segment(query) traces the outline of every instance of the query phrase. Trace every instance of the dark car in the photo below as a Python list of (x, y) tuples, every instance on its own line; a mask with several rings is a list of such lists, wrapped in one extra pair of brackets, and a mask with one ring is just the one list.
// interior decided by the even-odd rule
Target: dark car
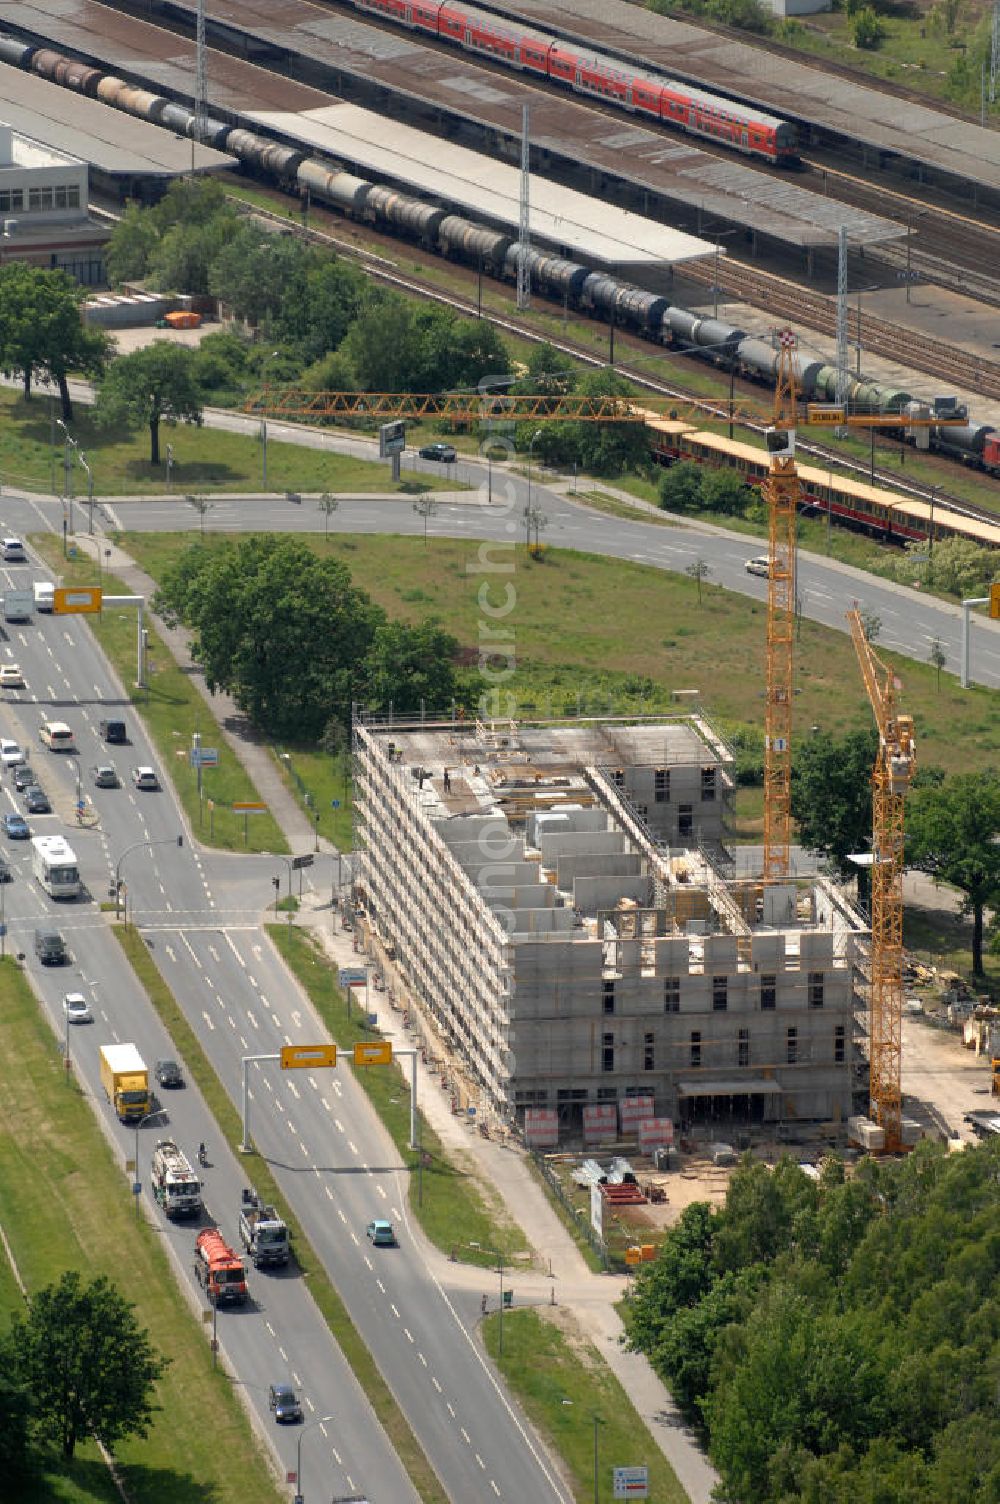
[(13, 781), (16, 789), (20, 792), (35, 784), (37, 776), (29, 763), (25, 762), (14, 769), (13, 776)]
[(20, 813), (4, 813), (3, 819), (4, 831), (9, 839), (28, 839), (30, 835), (30, 829), (28, 823)]
[(178, 1088), (184, 1085), (183, 1075), (178, 1063), (172, 1059), (162, 1059), (155, 1062), (154, 1073), (158, 1084), (166, 1088)]
[(99, 723), (99, 734), (105, 742), (112, 744), (128, 744), (128, 739), (127, 727), (125, 721), (116, 719), (102, 719)]
[(64, 940), (60, 932), (54, 928), (40, 927), (35, 930), (34, 937), (34, 951), (43, 964), (62, 965), (69, 959)]
[(24, 797), (25, 807), (29, 814), (51, 813), (51, 805), (46, 792), (38, 785), (31, 785), (24, 790)]
[(420, 457), (428, 460), (445, 463), (454, 462), (457, 458), (457, 453), (454, 447), (446, 443), (436, 442), (422, 447), (419, 451)]
[(276, 1421), (280, 1423), (295, 1422), (301, 1422), (303, 1417), (300, 1403), (293, 1387), (286, 1383), (269, 1386), (269, 1406), (274, 1412)]

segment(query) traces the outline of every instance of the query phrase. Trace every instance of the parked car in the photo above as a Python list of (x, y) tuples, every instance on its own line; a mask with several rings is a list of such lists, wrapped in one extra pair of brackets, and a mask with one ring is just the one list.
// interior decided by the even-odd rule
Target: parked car
[(457, 458), (457, 450), (451, 445), (440, 441), (423, 446), (419, 451), (420, 457), (428, 460), (445, 463), (454, 462)]
[(160, 786), (155, 770), (148, 766), (140, 766), (132, 769), (132, 782), (138, 790), (158, 790)]
[(81, 1024), (92, 1022), (92, 1013), (83, 994), (76, 992), (66, 994), (63, 999), (63, 1010), (68, 1022)]
[(18, 742), (10, 738), (0, 738), (0, 762), (6, 769), (11, 769), (27, 761), (26, 756)]
[(301, 1422), (303, 1418), (300, 1402), (292, 1385), (285, 1383), (280, 1383), (269, 1386), (269, 1405), (278, 1423)]
[(24, 688), (24, 679), (18, 664), (6, 664), (0, 667), (0, 688)]
[(112, 764), (96, 766), (93, 770), (93, 780), (96, 787), (103, 788), (116, 788), (120, 785), (117, 772)]
[(396, 1241), (392, 1223), (384, 1219), (375, 1219), (368, 1224), (366, 1231), (367, 1236), (374, 1246), (396, 1246)]
[(158, 1083), (165, 1088), (178, 1088), (184, 1086), (184, 1079), (179, 1065), (174, 1059), (163, 1059), (155, 1061), (154, 1074)]
[(3, 815), (4, 832), (9, 839), (28, 839), (30, 835), (30, 829), (28, 823), (20, 813), (14, 812), (8, 812)]
[(51, 813), (51, 805), (47, 795), (41, 786), (34, 784), (27, 787), (24, 791), (23, 795), (26, 809), (29, 814), (42, 814)]
[(37, 782), (37, 775), (29, 762), (26, 761), (15, 766), (12, 775), (15, 788), (19, 793)]
[(747, 573), (768, 578), (770, 575), (770, 558), (766, 555), (762, 555), (747, 560), (745, 564), (745, 569)]

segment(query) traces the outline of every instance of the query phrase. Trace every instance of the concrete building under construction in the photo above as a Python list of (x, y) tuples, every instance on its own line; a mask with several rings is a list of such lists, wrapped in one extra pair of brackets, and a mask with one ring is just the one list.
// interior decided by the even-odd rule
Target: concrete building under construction
[(573, 1136), (585, 1105), (653, 1095), (657, 1113), (683, 1123), (715, 1118), (767, 1122), (847, 1120), (852, 1108), (855, 1019), (867, 934), (864, 922), (834, 885), (820, 876), (772, 884), (733, 879), (725, 842), (734, 784), (732, 754), (703, 717), (690, 714), (673, 720), (559, 724), (489, 723), (359, 725), (355, 733), (358, 886), (376, 931), (393, 945), (405, 982), (479, 1083), (485, 1107), (510, 1123), (535, 1106), (557, 1111), (562, 1133)]

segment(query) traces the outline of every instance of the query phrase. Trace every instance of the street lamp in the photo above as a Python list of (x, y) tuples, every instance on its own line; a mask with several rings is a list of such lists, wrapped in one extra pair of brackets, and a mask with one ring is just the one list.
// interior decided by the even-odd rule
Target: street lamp
[(115, 882), (110, 896), (115, 899), (115, 917), (117, 921), (121, 916), (120, 905), (119, 901), (122, 887), (121, 870), (125, 859), (132, 851), (144, 847), (151, 847), (164, 844), (169, 845), (183, 846), (183, 835), (179, 835), (174, 838), (150, 840), (135, 842), (123, 851), (116, 864), (115, 871)]
[(83, 808), (81, 778), (81, 766), (79, 762), (69, 764), (75, 773), (76, 789), (76, 799), (75, 804), (77, 819), (77, 823), (81, 823)]
[[(262, 463), (262, 490), (266, 491), (267, 487), (267, 421), (265, 408), (261, 421)], [(261, 384), (266, 386), (265, 375), (268, 364), (280, 355), (280, 351), (276, 350), (266, 357), (261, 366)]]
[(136, 1221), (139, 1216), (139, 1204), (141, 1189), (141, 1182), (139, 1176), (139, 1129), (147, 1122), (155, 1118), (166, 1115), (166, 1109), (161, 1107), (147, 1113), (137, 1121), (135, 1128), (135, 1179), (133, 1192), (134, 1196)]
[(301, 1473), (301, 1456), (302, 1440), (305, 1432), (322, 1426), (333, 1419), (333, 1415), (327, 1415), (307, 1425), (300, 1428), (297, 1440), (297, 1447), (295, 1481), (297, 1490), (293, 1504), (304, 1504), (304, 1496), (302, 1492)]
[(497, 1258), (498, 1268), (500, 1296), (499, 1319), (498, 1356), (502, 1359), (504, 1351), (503, 1334), (504, 1290), (504, 1274), (503, 1255), (499, 1250), (482, 1245), (475, 1241), (470, 1241), (469, 1246)]
[(599, 1492), (599, 1427), (604, 1424), (603, 1420), (596, 1412), (593, 1417), (594, 1435), (593, 1460), (593, 1504), (598, 1504)]
[(856, 373), (859, 377), (861, 373), (862, 345), (862, 320), (861, 316), (862, 310), (861, 299), (864, 294), (880, 290), (878, 283), (856, 290), (857, 301), (856, 346)]
[(64, 432), (64, 488), (68, 511), (68, 530), (70, 534), (74, 533), (71, 449), (77, 447), (76, 442), (69, 433), (66, 423), (61, 419), (56, 419), (56, 424)]

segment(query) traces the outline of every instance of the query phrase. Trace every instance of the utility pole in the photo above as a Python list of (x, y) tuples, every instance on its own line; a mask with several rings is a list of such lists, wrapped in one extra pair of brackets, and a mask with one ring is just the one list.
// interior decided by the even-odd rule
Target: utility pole
[(848, 311), (847, 288), (848, 275), (847, 258), (847, 227), (843, 224), (838, 231), (837, 308), (837, 402), (846, 409), (850, 378), (848, 362)]
[(517, 307), (520, 312), (526, 310), (530, 303), (530, 273), (528, 260), (530, 248), (530, 108), (524, 104), (522, 112), (521, 166), (519, 214), (519, 240), (517, 266)]
[(206, 133), (208, 87), (207, 82), (207, 56), (205, 26), (205, 0), (197, 0), (196, 25), (196, 72), (194, 110), (194, 117), (192, 123), (192, 149), (191, 168), (193, 177), (195, 169), (195, 141), (203, 141)]

